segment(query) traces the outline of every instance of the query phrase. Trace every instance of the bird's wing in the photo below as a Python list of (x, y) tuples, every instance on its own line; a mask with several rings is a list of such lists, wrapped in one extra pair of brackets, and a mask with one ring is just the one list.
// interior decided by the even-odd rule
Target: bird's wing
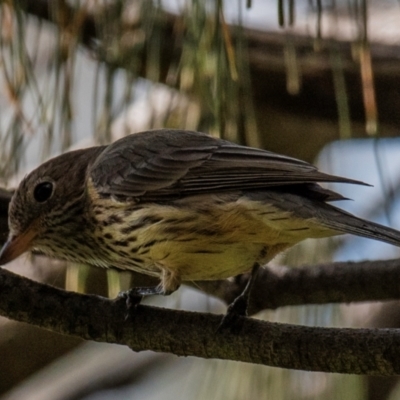
[(319, 182), (341, 182), (362, 184), (362, 182), (326, 174), (319, 172), (314, 166), (299, 160), (263, 150), (238, 145), (200, 133), (183, 131), (160, 130), (134, 134), (123, 138), (110, 145), (99, 156), (91, 168), (90, 175), (96, 189), (101, 195), (122, 196), (139, 198), (143, 201), (165, 200), (182, 196), (211, 192), (221, 192), (229, 190), (250, 190), (291, 185), (295, 185)]

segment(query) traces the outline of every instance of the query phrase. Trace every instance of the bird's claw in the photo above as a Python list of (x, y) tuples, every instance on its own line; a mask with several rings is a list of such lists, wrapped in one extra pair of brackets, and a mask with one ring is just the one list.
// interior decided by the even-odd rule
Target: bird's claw
[(119, 293), (118, 297), (126, 300), (127, 311), (126, 320), (130, 317), (132, 317), (137, 308), (144, 296), (159, 295), (163, 295), (165, 294), (161, 287), (158, 286), (154, 287), (136, 287), (132, 288), (127, 291), (121, 292)]
[(220, 332), (224, 330), (229, 329), (232, 331), (236, 331), (240, 330), (240, 325), (238, 327), (239, 317), (243, 317), (247, 316), (247, 300), (246, 296), (239, 295), (229, 306), (227, 311), (217, 329), (217, 332)]
[(217, 329), (217, 333), (225, 329), (230, 329), (232, 332), (237, 333), (241, 330), (240, 318), (238, 317), (243, 317), (247, 316), (247, 310), (249, 302), (249, 297), (253, 287), (260, 266), (257, 262), (253, 266), (250, 277), (243, 292), (229, 305), (226, 315), (223, 318)]
[(140, 303), (143, 297), (134, 293), (131, 292), (131, 290), (127, 290), (129, 291), (121, 292), (118, 294), (118, 298), (125, 300), (126, 308), (125, 321), (126, 321), (134, 315), (138, 306)]
[(165, 294), (161, 287), (157, 286), (155, 287), (135, 287), (128, 290), (129, 291), (121, 292), (120, 295), (122, 295), (132, 297), (139, 297), (155, 295), (161, 295)]

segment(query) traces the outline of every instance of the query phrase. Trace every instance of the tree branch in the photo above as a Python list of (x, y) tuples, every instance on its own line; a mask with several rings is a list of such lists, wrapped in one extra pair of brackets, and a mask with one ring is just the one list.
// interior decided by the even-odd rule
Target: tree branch
[(0, 246), (6, 241), (8, 234), (8, 206), (11, 199), (12, 193), (1, 188), (0, 189)]
[(68, 292), (23, 278), (5, 270), (0, 270), (0, 314), (19, 321), (28, 323), (60, 333), (77, 336), (85, 339), (126, 345), (135, 351), (150, 350), (175, 354), (181, 356), (191, 356), (234, 360), (287, 368), (331, 372), (379, 375), (400, 374), (400, 331), (395, 329), (351, 329), (317, 328), (265, 322), (249, 318), (240, 318), (234, 332), (227, 330), (216, 332), (222, 317), (215, 315), (171, 310), (145, 306), (138, 306), (136, 313), (126, 319), (126, 307), (124, 299), (110, 300), (92, 295), (84, 295)]
[[(251, 315), (265, 309), (275, 309), (283, 306), (313, 304), (344, 303), (400, 299), (400, 259), (393, 260), (352, 262), (340, 262), (295, 268), (281, 267), (268, 267), (259, 271), (250, 300), (249, 311)], [(229, 304), (242, 292), (247, 282), (248, 276), (243, 276), (240, 280), (232, 281), (206, 281), (196, 282), (191, 285), (219, 298)]]

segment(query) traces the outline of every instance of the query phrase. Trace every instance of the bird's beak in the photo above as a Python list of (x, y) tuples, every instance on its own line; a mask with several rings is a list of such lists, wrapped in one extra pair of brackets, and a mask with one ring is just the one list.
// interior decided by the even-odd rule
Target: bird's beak
[(13, 260), (31, 248), (32, 243), (37, 234), (36, 230), (32, 228), (26, 229), (28, 230), (21, 234), (14, 236), (10, 236), (6, 243), (4, 245), (0, 253), (0, 265), (4, 265)]

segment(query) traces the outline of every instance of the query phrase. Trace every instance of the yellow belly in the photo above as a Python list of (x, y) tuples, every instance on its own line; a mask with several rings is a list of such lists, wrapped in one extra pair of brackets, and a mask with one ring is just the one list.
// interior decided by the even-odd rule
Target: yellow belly
[(103, 224), (99, 219), (97, 235), (106, 238), (106, 244), (111, 250), (107, 253), (111, 264), (122, 269), (131, 269), (143, 273), (156, 276), (173, 275), (179, 280), (197, 280), (222, 279), (249, 271), (256, 261), (261, 264), (268, 262), (278, 253), (308, 237), (325, 237), (336, 233), (321, 226), (311, 219), (297, 218), (292, 212), (281, 210), (275, 206), (237, 196), (231, 200), (229, 196), (214, 196), (207, 195), (187, 198), (174, 202), (174, 205), (148, 204), (132, 207), (132, 211), (126, 210), (126, 203), (122, 204), (115, 202), (106, 204), (107, 208), (113, 207), (113, 214), (118, 216), (118, 223)]

